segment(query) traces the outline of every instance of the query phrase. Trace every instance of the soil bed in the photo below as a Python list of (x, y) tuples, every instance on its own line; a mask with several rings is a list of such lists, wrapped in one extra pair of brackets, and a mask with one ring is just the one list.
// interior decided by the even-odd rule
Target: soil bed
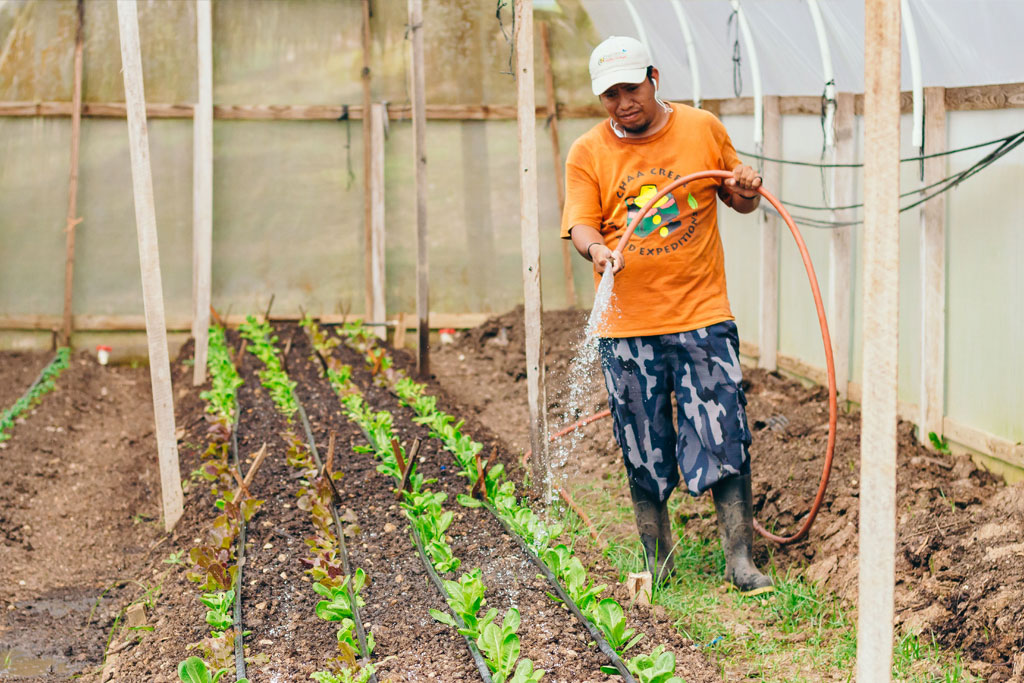
[[(901, 423), (899, 431), (896, 619), (906, 627), (934, 635), (943, 645), (963, 650), (973, 672), (995, 681), (1009, 679), (1015, 663), (1024, 672), (1024, 546), (1024, 485), (1007, 487), (997, 477), (977, 468), (968, 457), (931, 452), (916, 442), (909, 423)], [(756, 515), (767, 524), (790, 531), (802, 520), (818, 486), (827, 435), (826, 391), (763, 371), (744, 368), (749, 423), (754, 436), (752, 450)], [(455, 415), (474, 414), (513, 450), (528, 447), (523, 317), (520, 308), (458, 335), (454, 343), (433, 349), (432, 368), (452, 399), (461, 407)], [(759, 538), (756, 544), (759, 563), (771, 559), (780, 573), (800, 571), (846, 598), (851, 606), (856, 603), (859, 441), (860, 413), (840, 415), (833, 473), (824, 504), (807, 541), (775, 549)], [(610, 419), (589, 425), (566, 465), (557, 471), (573, 490), (598, 487), (619, 502), (628, 505), (628, 490), (609, 480), (622, 469), (621, 453), (612, 436)], [(566, 422), (562, 413), (568, 367), (582, 336), (587, 311), (558, 311), (544, 313), (550, 430)], [(713, 539), (717, 532), (709, 496), (696, 500), (676, 495), (687, 532)], [(607, 408), (606, 394), (598, 367), (593, 369), (582, 416)], [(603, 532), (623, 539), (635, 536), (635, 527), (621, 526)]]
[[(600, 666), (608, 663), (606, 658), (589, 645), (589, 635), (580, 623), (547, 595), (550, 587), (530, 560), (485, 509), (464, 509), (454, 502), (456, 494), (466, 492), (466, 480), (451, 473), (455, 459), (430, 438), (428, 429), (412, 421), (412, 411), (402, 406), (390, 392), (374, 385), (363, 358), (350, 349), (340, 347), (335, 351), (343, 361), (353, 367), (353, 378), (364, 390), (367, 400), (377, 409), (387, 409), (394, 415), (396, 431), (409, 441), (416, 437), (423, 439), (421, 471), (425, 476), (439, 478), (434, 489), (448, 492), (451, 509), (456, 511), (456, 520), (449, 532), (455, 554), (463, 560), (460, 572), (479, 566), (488, 590), (488, 605), (502, 610), (511, 605), (522, 612), (522, 656), (532, 659), (537, 667), (547, 670), (544, 680), (572, 682), (618, 680), (600, 673)], [(628, 611), (629, 626), (647, 634), (637, 652), (650, 650), (655, 644), (665, 643), (676, 655), (678, 673), (690, 683), (721, 680), (712, 664), (673, 628), (662, 610), (653, 611), (646, 607), (634, 607)], [(502, 462), (517, 481), (519, 470), (515, 454), (475, 417), (475, 413), (453, 402), (439, 383), (429, 380), (427, 392), (438, 397), (438, 407), (466, 421), (466, 432), (485, 445), (482, 453), (489, 454), (497, 448), (497, 462)], [(617, 598), (624, 607), (629, 602), (626, 589), (612, 580), (605, 595)], [(407, 352), (390, 349), (397, 365), (411, 373), (414, 361)], [(592, 555), (590, 569), (601, 574), (612, 574), (599, 555)], [(535, 499), (531, 504), (538, 512), (543, 508)]]
[(1, 352), (0, 357), (0, 412), (10, 408), (16, 400), (22, 396), (43, 369), (53, 358), (54, 352)]

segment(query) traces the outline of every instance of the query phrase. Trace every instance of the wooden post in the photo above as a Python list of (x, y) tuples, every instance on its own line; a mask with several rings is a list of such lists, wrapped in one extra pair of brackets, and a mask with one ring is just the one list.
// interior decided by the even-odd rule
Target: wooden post
[[(777, 370), (779, 283), (779, 258), (780, 235), (778, 217), (766, 212), (759, 212), (761, 243), (761, 263), (760, 267), (758, 367), (773, 371)], [(764, 143), (763, 147), (765, 156), (781, 159), (782, 133), (779, 96), (764, 96)], [(765, 187), (774, 193), (781, 194), (781, 165), (766, 161), (761, 175)]]
[(363, 184), (364, 214), (364, 288), (365, 292), (364, 319), (371, 319), (374, 308), (373, 291), (373, 250), (372, 217), (371, 178), (372, 174), (371, 123), (368, 115), (371, 105), (371, 63), (370, 0), (362, 0), (362, 69), (361, 73), (362, 87), (362, 128), (364, 180)]
[[(560, 151), (557, 104), (551, 60), (549, 34), (547, 22), (538, 22), (540, 33), (544, 68), (545, 86), (555, 179), (560, 217), (565, 205), (565, 191), (564, 168)], [(576, 295), (573, 274), (573, 266), (569, 240), (561, 240), (566, 297), (566, 306), (573, 309), (576, 305)]]
[[(371, 216), (371, 237), (372, 311), (369, 317), (376, 322), (385, 322), (386, 316), (385, 224), (385, 118), (387, 114), (384, 104), (371, 104), (370, 115), (371, 163), (372, 170), (370, 178)], [(374, 329), (379, 339), (387, 339), (387, 327), (379, 326)]]
[(534, 80), (533, 11), (533, 0), (516, 0), (514, 10), (516, 67), (515, 74), (517, 87), (521, 230), (524, 287), (527, 373), (533, 483), (539, 492), (549, 493), (549, 467), (546, 412), (547, 405), (544, 374), (542, 316), (542, 295), (541, 280)]
[(193, 376), (193, 386), (199, 386), (205, 383), (210, 319), (212, 264), (213, 176), (213, 116), (212, 13), (211, 0), (196, 0), (198, 87), (198, 102), (194, 111), (193, 140), (194, 144), (193, 167), (193, 287), (192, 334), (195, 341)]
[(82, 221), (77, 216), (78, 174), (82, 100), (84, 18), (84, 0), (78, 0), (76, 10), (76, 32), (74, 56), (74, 77), (72, 111), (72, 132), (68, 206), (65, 229), (66, 235), (66, 252), (63, 318), (60, 339), (60, 345), (70, 346), (72, 327), (72, 306), (75, 236), (76, 226)]
[[(920, 212), (921, 234), (920, 238), (922, 291), (921, 298), (922, 319), (921, 332), (921, 370), (920, 411), (918, 438), (922, 443), (929, 444), (928, 432), (942, 433), (944, 407), (945, 315), (945, 246), (946, 236), (945, 195), (938, 195), (922, 205)], [(924, 154), (932, 154), (946, 150), (946, 116), (944, 87), (925, 88)], [(937, 182), (946, 176), (946, 157), (925, 159), (924, 185)]]
[(417, 310), (417, 375), (425, 378), (430, 372), (429, 355), (429, 300), (427, 222), (427, 197), (425, 135), (426, 119), (424, 53), (422, 0), (409, 0), (409, 23), (411, 34), (411, 87), (412, 95), (416, 202), (415, 207), (417, 244), (417, 281), (416, 288)]
[[(830, 334), (833, 342), (833, 352), (838, 396), (840, 400), (846, 400), (848, 396), (850, 357), (850, 347), (852, 342), (853, 320), (851, 312), (853, 287), (852, 266), (853, 225), (833, 228), (830, 233), (828, 310)], [(851, 92), (837, 95), (837, 107), (835, 116), (836, 134), (836, 145), (833, 158), (835, 164), (854, 164), (856, 143), (855, 133), (854, 96)], [(848, 206), (854, 203), (856, 175), (854, 168), (832, 168), (831, 206)], [(832, 219), (839, 222), (851, 221), (855, 215), (852, 209), (832, 211)]]
[(183, 514), (183, 498), (176, 442), (172, 388), (166, 334), (155, 208), (150, 161), (136, 0), (118, 0), (117, 7), (131, 161), (133, 192), (137, 226), (143, 296), (148, 345), (165, 528), (169, 533)]
[(863, 283), (864, 338), (860, 489), (857, 680), (861, 683), (877, 683), (891, 680), (893, 633), (895, 558), (895, 521), (898, 353), (900, 85), (900, 4), (894, 0), (865, 0), (864, 198)]

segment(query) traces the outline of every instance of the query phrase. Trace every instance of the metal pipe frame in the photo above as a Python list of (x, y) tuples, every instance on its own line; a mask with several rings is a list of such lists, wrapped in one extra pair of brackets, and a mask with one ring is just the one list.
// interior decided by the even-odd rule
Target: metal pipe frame
[(758, 152), (762, 149), (763, 141), (763, 127), (764, 107), (762, 81), (756, 49), (751, 30), (740, 2), (740, 0), (730, 0), (731, 6), (736, 13), (742, 39), (749, 55), (751, 72), (753, 84), (754, 120), (754, 128), (753, 141)]
[(695, 42), (689, 21), (683, 8), (681, 0), (670, 0), (683, 34), (687, 52), (687, 57), (691, 75), (692, 94), (693, 106), (697, 108), (702, 107), (700, 74), (699, 72)]
[(833, 64), (824, 20), (820, 8), (818, 0), (808, 0), (808, 4), (818, 42), (824, 78), (825, 118), (824, 124), (825, 146), (828, 151), (835, 147), (835, 133), (834, 126), (836, 106), (836, 89)]

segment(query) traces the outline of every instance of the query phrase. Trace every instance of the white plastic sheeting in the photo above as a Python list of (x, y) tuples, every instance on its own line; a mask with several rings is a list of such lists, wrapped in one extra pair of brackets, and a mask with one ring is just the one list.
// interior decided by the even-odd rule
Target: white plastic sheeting
[[(1024, 82), (1024, 60), (1020, 57), (1019, 32), (1024, 23), (1024, 0), (909, 0), (919, 44), (924, 86), (952, 87)], [(764, 95), (821, 95), (826, 85), (811, 13), (806, 0), (740, 0), (758, 50)], [(734, 97), (732, 54), (737, 31), (728, 25), (732, 9), (729, 0), (680, 0), (692, 27), (701, 77), (701, 93), (704, 98)], [(630, 0), (644, 26), (655, 65), (660, 68), (662, 93), (669, 99), (690, 99), (692, 86), (685, 42), (671, 3), (664, 0)], [(835, 71), (837, 92), (863, 92), (864, 0), (827, 0), (820, 3)], [(635, 35), (629, 10), (621, 0), (582, 0), (601, 38), (613, 35)], [(742, 96), (753, 95), (748, 55), (740, 43)], [(911, 90), (910, 55), (903, 39), (902, 89)]]

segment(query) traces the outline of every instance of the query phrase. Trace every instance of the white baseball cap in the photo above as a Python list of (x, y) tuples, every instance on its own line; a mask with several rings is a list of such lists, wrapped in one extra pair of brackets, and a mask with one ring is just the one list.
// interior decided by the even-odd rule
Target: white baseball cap
[(630, 37), (613, 36), (606, 39), (595, 48), (590, 57), (589, 68), (594, 96), (599, 96), (607, 89), (619, 83), (640, 83), (645, 79), (648, 67), (652, 65), (651, 57), (646, 47), (640, 41)]

